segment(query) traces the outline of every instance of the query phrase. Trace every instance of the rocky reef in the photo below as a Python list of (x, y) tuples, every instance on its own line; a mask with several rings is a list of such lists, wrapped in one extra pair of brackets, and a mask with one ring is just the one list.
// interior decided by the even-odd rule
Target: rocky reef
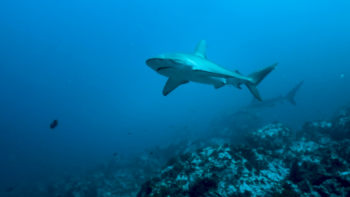
[(170, 160), (165, 167), (143, 185), (137, 196), (139, 197), (180, 196), (194, 197), (199, 196), (227, 197), (240, 196), (270, 196), (274, 197), (281, 196), (350, 196), (350, 108), (346, 107), (335, 115), (331, 121), (323, 121), (306, 122), (303, 129), (295, 134), (287, 127), (277, 122), (270, 124), (249, 133), (245, 138), (250, 146), (226, 144), (222, 146), (216, 145), (195, 151)]

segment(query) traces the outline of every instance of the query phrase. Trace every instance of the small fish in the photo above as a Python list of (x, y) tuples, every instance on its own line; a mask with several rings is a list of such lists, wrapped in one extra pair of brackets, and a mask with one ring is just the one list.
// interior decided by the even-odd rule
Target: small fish
[(159, 146), (156, 146), (156, 149), (159, 149)]
[(57, 118), (56, 120), (52, 120), (54, 121), (50, 124), (50, 128), (53, 129), (58, 125), (58, 123)]
[(158, 161), (159, 160), (159, 156), (157, 156)]
[(6, 189), (6, 192), (10, 192), (14, 190), (12, 189), (14, 188), (10, 187)]
[(151, 151), (150, 154), (151, 156), (153, 153), (153, 151)]
[(131, 132), (129, 132), (128, 135), (131, 135)]
[(174, 128), (173, 124), (171, 127), (172, 128)]
[(119, 154), (115, 153), (113, 155), (115, 156)]

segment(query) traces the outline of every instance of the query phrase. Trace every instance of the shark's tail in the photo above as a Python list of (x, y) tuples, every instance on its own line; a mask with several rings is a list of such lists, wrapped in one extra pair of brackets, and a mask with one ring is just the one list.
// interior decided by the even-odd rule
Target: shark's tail
[(287, 98), (285, 99), (291, 103), (291, 104), (296, 105), (296, 102), (294, 101), (294, 97), (300, 88), (303, 83), (303, 81), (302, 81), (288, 93), (285, 98)]
[(245, 84), (251, 92), (258, 100), (262, 101), (260, 94), (257, 88), (255, 87), (273, 70), (274, 70), (277, 65), (277, 63), (274, 64), (263, 69), (250, 74), (250, 75), (246, 76), (250, 79), (250, 83), (247, 83)]

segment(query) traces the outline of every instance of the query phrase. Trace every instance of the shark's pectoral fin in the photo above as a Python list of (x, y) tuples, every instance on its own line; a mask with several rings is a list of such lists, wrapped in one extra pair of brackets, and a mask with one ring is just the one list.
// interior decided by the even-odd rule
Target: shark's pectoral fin
[(190, 81), (176, 79), (172, 78), (169, 78), (163, 90), (163, 95), (166, 96), (180, 85), (188, 83)]
[(211, 77), (226, 78), (233, 78), (233, 77), (228, 75), (217, 73), (212, 72), (203, 70), (195, 69), (193, 69), (193, 72), (199, 75), (206, 77)]
[(216, 84), (214, 85), (215, 89), (218, 89), (226, 85), (225, 83), (218, 83), (220, 84)]

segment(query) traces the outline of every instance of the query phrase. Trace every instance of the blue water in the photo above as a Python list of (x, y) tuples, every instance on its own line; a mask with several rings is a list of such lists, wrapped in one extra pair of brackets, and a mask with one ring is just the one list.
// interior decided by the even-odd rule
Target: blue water
[[(165, 52), (193, 52), (200, 39), (205, 39), (208, 45), (207, 52), (208, 59), (226, 68), (239, 71), (244, 75), (278, 62), (278, 68), (268, 75), (258, 87), (263, 99), (284, 95), (303, 79), (304, 84), (296, 96), (297, 108), (287, 103), (264, 112), (262, 116), (266, 122), (277, 120), (298, 130), (305, 121), (330, 117), (336, 109), (349, 102), (350, 70), (350, 14), (348, 1), (237, 1), (162, 1), (158, 0), (146, 1), (87, 1), (1, 0), (0, 8), (0, 195), (8, 187), (18, 188), (28, 183), (45, 182), (63, 174), (78, 174), (104, 160), (108, 159), (116, 152), (126, 156), (137, 150), (154, 145), (185, 126), (205, 133), (212, 120), (225, 110), (236, 110), (250, 102), (252, 95), (245, 86), (241, 91), (231, 86), (215, 90), (212, 86), (194, 83), (184, 84), (164, 98), (162, 91), (166, 78), (151, 70), (145, 63), (146, 59)], [(58, 127), (52, 130), (49, 126), (54, 119), (58, 119)]]

